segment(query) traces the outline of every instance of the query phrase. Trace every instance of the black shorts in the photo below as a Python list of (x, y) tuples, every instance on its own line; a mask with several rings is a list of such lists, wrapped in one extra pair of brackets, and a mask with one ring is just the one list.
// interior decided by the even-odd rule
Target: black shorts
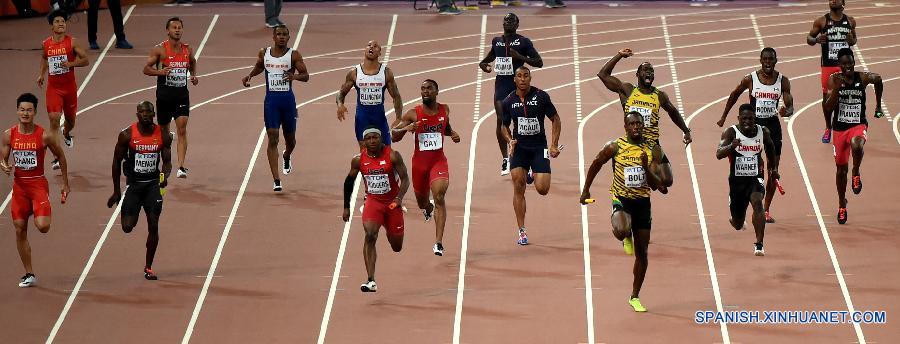
[(121, 212), (123, 216), (138, 216), (140, 211), (142, 207), (147, 215), (152, 214), (157, 215), (161, 214), (163, 205), (163, 199), (160, 193), (159, 181), (148, 181), (146, 182), (131, 182), (125, 192)]
[(750, 177), (729, 177), (729, 206), (732, 218), (738, 220), (745, 219), (747, 208), (750, 203), (752, 193), (759, 193), (764, 195), (765, 191), (762, 178)]
[(650, 230), (652, 222), (651, 207), (650, 197), (633, 199), (621, 197), (615, 197), (612, 202), (612, 212), (623, 211), (631, 216), (631, 229), (636, 230), (643, 229)]
[(530, 169), (534, 173), (551, 173), (549, 154), (548, 150), (545, 148), (529, 148), (516, 146), (512, 155), (509, 159), (510, 166), (510, 170), (520, 167), (525, 169), (526, 171)]
[(773, 141), (776, 155), (780, 156), (782, 152), (782, 142), (783, 138), (781, 124), (779, 117), (772, 118), (761, 119), (757, 118), (756, 123), (768, 129), (770, 133), (771, 138)]
[(156, 110), (157, 112), (157, 120), (160, 125), (168, 125), (172, 120), (182, 116), (189, 116), (190, 110), (190, 102), (188, 93), (157, 92)]

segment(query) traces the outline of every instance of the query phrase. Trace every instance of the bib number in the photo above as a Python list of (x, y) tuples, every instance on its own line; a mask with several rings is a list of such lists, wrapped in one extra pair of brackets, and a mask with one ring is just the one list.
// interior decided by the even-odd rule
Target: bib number
[(497, 57), (495, 61), (495, 66), (494, 71), (495, 69), (497, 75), (509, 76), (514, 75), (513, 65), (511, 57)]
[(758, 160), (756, 156), (747, 157), (739, 156), (735, 160), (734, 175), (741, 177), (754, 177), (759, 174), (758, 165)]
[(828, 59), (831, 60), (837, 60), (838, 58), (838, 53), (840, 49), (845, 48), (849, 48), (849, 44), (847, 42), (843, 41), (838, 41), (840, 42), (828, 42)]
[(14, 150), (13, 152), (15, 163), (16, 169), (21, 170), (34, 170), (37, 166), (37, 151), (31, 150)]
[(861, 104), (840, 104), (838, 111), (838, 121), (845, 123), (854, 123), (852, 124), (860, 123), (861, 114), (862, 110), (861, 108)]
[(361, 87), (360, 90), (360, 103), (363, 105), (379, 105), (383, 104), (383, 89), (380, 87)]
[(419, 151), (430, 151), (442, 149), (442, 133), (418, 133)]
[(629, 109), (629, 112), (633, 111), (636, 112), (640, 113), (644, 121), (644, 126), (646, 127), (650, 127), (651, 125), (652, 110), (648, 108), (635, 106), (631, 106)]
[(134, 158), (134, 172), (142, 174), (153, 173), (157, 172), (158, 153), (135, 153)]
[(65, 63), (67, 63), (68, 59), (67, 55), (54, 55), (48, 57), (49, 75), (58, 75), (67, 73), (71, 70), (67, 67), (65, 67)]
[(623, 167), (625, 183), (626, 187), (634, 188), (638, 188), (643, 187), (646, 183), (646, 175), (644, 170), (642, 166), (634, 166), (630, 167)]
[(268, 90), (275, 92), (285, 92), (290, 90), (290, 80), (284, 80), (284, 73), (268, 73)]
[(186, 68), (172, 68), (166, 76), (165, 85), (171, 87), (187, 87), (188, 69)]
[(387, 174), (376, 174), (374, 175), (365, 175), (366, 182), (367, 188), (367, 192), (370, 194), (380, 195), (385, 194), (391, 191), (389, 180)]
[(778, 101), (770, 99), (756, 99), (756, 118), (768, 118), (775, 117), (777, 112)]
[(520, 135), (536, 135), (540, 133), (540, 123), (537, 118), (521, 117), (517, 121), (517, 133)]

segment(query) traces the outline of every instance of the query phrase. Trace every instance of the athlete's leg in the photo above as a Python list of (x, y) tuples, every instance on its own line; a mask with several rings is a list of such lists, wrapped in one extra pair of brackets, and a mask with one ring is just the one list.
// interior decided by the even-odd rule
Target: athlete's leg
[(518, 228), (524, 228), (525, 224), (526, 204), (525, 195), (524, 195), (526, 187), (526, 175), (527, 171), (526, 168), (520, 167), (512, 168), (511, 175), (514, 188), (513, 205), (517, 222)]
[(442, 239), (444, 232), (446, 220), (446, 210), (445, 195), (449, 185), (449, 179), (436, 179), (430, 184), (431, 193), (434, 198), (433, 212), (435, 220), (435, 225), (436, 229), (435, 234), (435, 243), (442, 243)]
[[(770, 175), (768, 175), (766, 181), (765, 190), (764, 203), (763, 208), (764, 212), (768, 212), (770, 210), (772, 201), (773, 200), (776, 187), (775, 183), (775, 179)], [(780, 160), (780, 155), (779, 158)]]
[(285, 150), (282, 157), (286, 159), (290, 160), (292, 153), (296, 146), (296, 129), (289, 132), (284, 128), (283, 134), (285, 141)]
[(271, 173), (274, 180), (280, 180), (280, 173), (278, 167), (278, 152), (277, 152), (279, 141), (279, 132), (278, 128), (266, 128), (267, 140), (267, 145), (266, 152)]
[(18, 252), (26, 273), (33, 273), (31, 258), (31, 248), (27, 238), (27, 225), (28, 227), (27, 219), (20, 220), (14, 220), (13, 222), (16, 232), (16, 243)]
[(752, 207), (753, 211), (752, 216), (752, 222), (755, 231), (757, 243), (763, 243), (765, 226), (765, 218), (762, 199), (763, 200), (763, 192), (753, 192), (750, 196), (750, 203)]
[(839, 208), (846, 208), (846, 202), (847, 204), (846, 195), (847, 178), (848, 170), (848, 165), (845, 163), (841, 165), (837, 165), (836, 172), (836, 187), (838, 196), (839, 204)]
[(864, 146), (866, 142), (866, 138), (862, 136), (856, 136), (851, 139), (851, 151), (853, 160), (852, 173), (853, 176), (860, 176), (860, 171), (859, 171), (864, 154)]
[(533, 173), (535, 190), (541, 195), (546, 195), (549, 193), (551, 182), (551, 173), (537, 173)]
[(735, 230), (740, 230), (743, 228), (746, 216), (746, 210), (750, 199), (746, 194), (744, 183), (729, 181), (729, 205), (730, 215), (729, 222)]
[(187, 136), (187, 129), (189, 116), (180, 116), (175, 119), (176, 124), (177, 144), (178, 165), (179, 169), (184, 167), (185, 158), (188, 147)]
[(494, 104), (496, 120), (496, 135), (500, 151), (503, 158), (506, 159), (508, 158), (508, 142), (503, 134), (503, 119), (502, 102), (495, 99)]
[(650, 229), (635, 229), (633, 233), (635, 249), (635, 262), (633, 268), (633, 273), (634, 277), (633, 284), (633, 289), (631, 298), (638, 298), (646, 273), (648, 266), (648, 247), (650, 239)]
[(34, 219), (34, 223), (39, 232), (44, 233), (48, 233), (50, 229), (51, 221), (51, 217), (49, 216), (35, 216)]
[(364, 260), (368, 278), (368, 280), (374, 280), (375, 268), (377, 258), (376, 245), (378, 237), (378, 232), (381, 225), (380, 223), (372, 221), (365, 221), (363, 224), (365, 234), (363, 252)]
[(393, 209), (387, 209), (384, 215), (384, 225), (387, 239), (391, 247), (394, 252), (399, 252), (402, 250), (404, 235), (404, 228), (403, 211), (400, 207)]
[(626, 212), (622, 210), (617, 210), (612, 213), (611, 218), (612, 232), (616, 239), (620, 241), (624, 240), (632, 235), (631, 226), (631, 216)]

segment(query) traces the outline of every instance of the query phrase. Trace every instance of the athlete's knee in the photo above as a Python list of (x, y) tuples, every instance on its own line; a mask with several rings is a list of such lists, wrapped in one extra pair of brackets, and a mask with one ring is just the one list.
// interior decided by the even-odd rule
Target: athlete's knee
[(48, 233), (50, 229), (50, 223), (48, 222), (46, 223), (36, 223), (35, 226), (37, 230), (41, 233)]
[(18, 226), (18, 224), (15, 229), (16, 231), (16, 237), (17, 241), (26, 241), (27, 239), (27, 225)]
[(836, 166), (836, 173), (839, 175), (846, 175), (848, 172), (848, 165), (847, 163), (843, 163)]
[(373, 230), (369, 228), (365, 229), (365, 242), (369, 243), (373, 243), (377, 241), (378, 236), (378, 232), (377, 228)]
[(536, 185), (535, 188), (538, 193), (543, 196), (548, 194), (550, 190), (550, 185), (548, 182), (547, 184), (541, 185)]
[(433, 195), (434, 200), (434, 204), (437, 206), (439, 206), (443, 207), (445, 204), (445, 195), (442, 193), (437, 193)]

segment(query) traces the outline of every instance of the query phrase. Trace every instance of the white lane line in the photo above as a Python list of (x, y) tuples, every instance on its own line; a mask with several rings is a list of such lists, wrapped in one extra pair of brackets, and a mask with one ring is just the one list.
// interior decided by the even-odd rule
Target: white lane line
[(751, 14), (750, 17), (756, 38), (761, 49), (765, 47), (757, 20), (755, 14)]
[[(185, 344), (189, 342), (213, 278), (215, 277), (216, 270), (223, 250), (231, 230), (241, 202), (247, 186), (265, 136), (265, 128), (263, 128), (260, 133), (258, 140), (252, 154), (244, 176), (218, 244), (209, 269), (205, 277), (204, 283), (194, 308), (181, 343)], [(297, 37), (293, 45), (292, 49), (296, 49), (302, 37), (308, 17), (307, 13), (303, 18)], [(193, 108), (201, 106), (204, 104), (197, 104)]]
[[(475, 85), (475, 100), (473, 114), (473, 121), (477, 122), (479, 118), (480, 112), (480, 107), (482, 87), (483, 71), (479, 68), (477, 68), (476, 84)], [(482, 15), (480, 41), (478, 54), (477, 59), (483, 58), (485, 49), (486, 28), (487, 20), (487, 15)]]
[[(699, 221), (705, 248), (708, 268), (710, 274), (711, 284), (717, 309), (720, 313), (724, 311), (714, 262), (708, 235), (708, 229), (702, 201), (700, 194), (699, 185), (692, 152), (692, 148), (689, 144), (686, 148), (686, 153), (690, 172), (697, 210), (699, 215)], [(684, 115), (682, 100), (679, 83), (676, 70), (676, 63), (674, 59), (665, 16), (661, 16), (665, 38), (666, 48), (679, 112)], [(724, 344), (730, 344), (730, 339), (726, 322), (720, 322), (720, 328)], [(690, 123), (690, 117), (685, 123), (688, 127)]]
[[(336, 293), (348, 241), (350, 229), (352, 225), (353, 216), (345, 223), (342, 233), (341, 240), (335, 263), (335, 267), (333, 273), (328, 295), (318, 335), (317, 344), (324, 344), (326, 336)], [(386, 45), (386, 51), (384, 56), (383, 63), (387, 65), (390, 61), (390, 55), (397, 23), (398, 15), (394, 13)], [(356, 201), (359, 191), (361, 179), (358, 174), (355, 180), (351, 200), (350, 208), (352, 213), (356, 211)], [(334, 92), (327, 95), (335, 94)], [(391, 112), (387, 112), (386, 116)]]
[[(856, 49), (854, 52), (858, 58), (862, 67), (863, 67), (866, 72), (870, 72), (870, 71), (863, 55), (860, 50), (859, 46), (857, 41)], [(891, 119), (890, 112), (886, 102), (882, 99), (881, 105), (884, 112), (885, 117), (889, 120)], [(900, 134), (894, 129), (894, 134), (899, 144), (900, 142)], [(891, 123), (892, 127), (896, 128), (895, 123)]]
[[(98, 59), (89, 72), (83, 81), (76, 94), (80, 96), (88, 83), (89, 83), (93, 76), (109, 50), (115, 41), (115, 36), (111, 35), (109, 39), (107, 44), (99, 56)], [(131, 5), (123, 18), (123, 24), (127, 22), (136, 6), (137, 5)]]
[[(586, 206), (581, 206), (581, 215), (584, 270), (585, 295), (586, 313), (587, 336), (589, 344), (595, 343), (594, 315), (591, 260), (590, 251), (589, 225), (588, 223)], [(572, 41), (574, 69), (576, 112), (576, 118), (579, 123), (579, 166), (584, 166), (585, 163), (583, 154), (582, 143), (582, 101), (581, 90), (580, 74), (579, 47), (577, 25), (577, 18), (574, 14), (571, 16), (572, 28)], [(583, 187), (585, 180), (583, 169), (579, 168), (580, 176), (581, 174), (580, 185)]]

